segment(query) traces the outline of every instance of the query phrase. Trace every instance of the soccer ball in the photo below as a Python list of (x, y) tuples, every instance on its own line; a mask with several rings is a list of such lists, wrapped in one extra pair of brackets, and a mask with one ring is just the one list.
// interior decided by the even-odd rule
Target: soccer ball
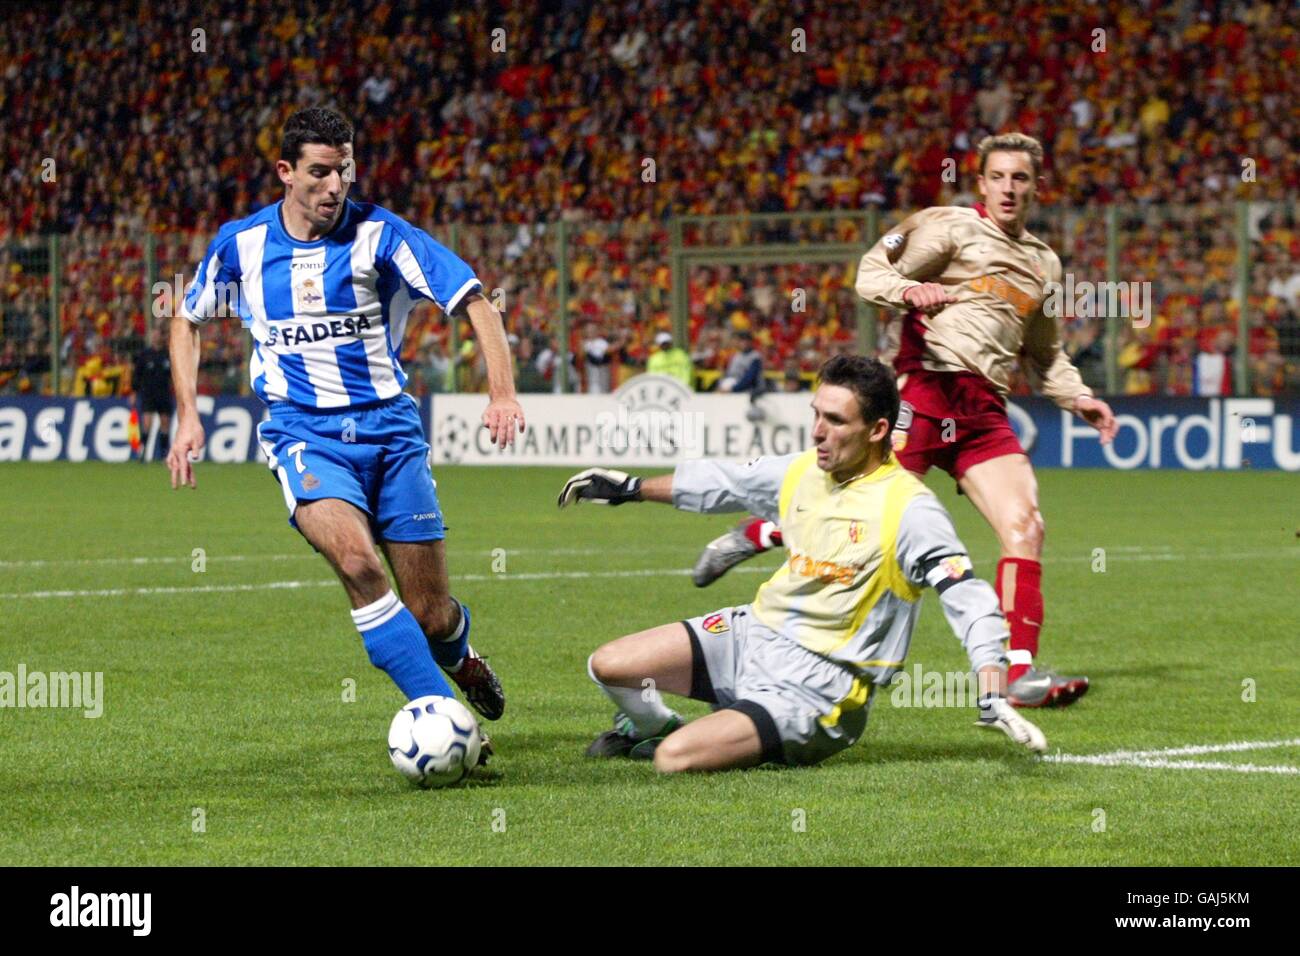
[(391, 723), (388, 736), (388, 747), (391, 760), (401, 774), (422, 788), (440, 788), (454, 785), (466, 777), (478, 762), (482, 741), (477, 723), (469, 711), (454, 698), (430, 695), (410, 701), (398, 711)]

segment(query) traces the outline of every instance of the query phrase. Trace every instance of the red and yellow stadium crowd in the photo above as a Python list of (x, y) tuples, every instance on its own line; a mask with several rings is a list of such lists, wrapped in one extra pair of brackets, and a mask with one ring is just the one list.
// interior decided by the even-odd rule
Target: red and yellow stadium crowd
[[(0, 141), (7, 201), (0, 205), (0, 390), (40, 389), (57, 351), (65, 388), (106, 395), (129, 388), (129, 357), (154, 319), (145, 266), (152, 241), (155, 279), (183, 285), (217, 226), (279, 198), (272, 169), (284, 117), (304, 105), (335, 105), (357, 124), (357, 196), (384, 204), (450, 243), (472, 263), (505, 312), (526, 386), (550, 389), (564, 352), (579, 387), (609, 387), (646, 364), (671, 323), (668, 216), (902, 209), (973, 200), (975, 146), (985, 134), (1018, 128), (1044, 142), (1047, 159), (1039, 231), (1079, 278), (1106, 278), (1105, 208), (1120, 208), (1119, 277), (1152, 283), (1156, 303), (1149, 328), (1125, 322), (1113, 347), (1126, 394), (1189, 394), (1199, 356), (1246, 354), (1252, 393), (1295, 391), (1300, 360), (1300, 241), (1294, 201), (1300, 196), (1300, 8), (1280, 3), (967, 2), (924, 0), (871, 12), (847, 0), (795, 3), (648, 0), (631, 6), (586, 2), (452, 5), (365, 0), (295, 14), (295, 4), (251, 2), (128, 7), (82, 2), (11, 9), (0, 21)], [(756, 349), (774, 387), (796, 388), (829, 353), (855, 348), (857, 316), (851, 265), (802, 265), (793, 254), (789, 265), (693, 267), (688, 287), (690, 342), (670, 344), (689, 354), (700, 388), (724, 381), (738, 350)], [(451, 332), (430, 307), (416, 315), (404, 356), (418, 388), (478, 387), (480, 368), (468, 327)], [(204, 333), (204, 390), (239, 390), (247, 343), (237, 320)], [(1104, 328), (1097, 318), (1065, 319), (1065, 344), (1094, 386), (1105, 384)], [(1236, 200), (1250, 200), (1247, 341), (1238, 341)], [(555, 222), (568, 223), (570, 340), (560, 349)], [(843, 238), (844, 221), (811, 228), (772, 222), (749, 231), (768, 243)], [(59, 236), (58, 329), (50, 335), (50, 233)]]

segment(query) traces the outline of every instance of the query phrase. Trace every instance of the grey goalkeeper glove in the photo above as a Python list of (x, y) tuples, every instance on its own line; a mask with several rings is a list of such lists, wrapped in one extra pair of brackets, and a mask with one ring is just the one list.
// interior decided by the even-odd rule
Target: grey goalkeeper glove
[(618, 505), (626, 502), (639, 500), (639, 493), (642, 479), (616, 470), (596, 467), (585, 470), (568, 479), (557, 500), (557, 504), (561, 509), (580, 500), (598, 504)]
[(1012, 741), (1037, 753), (1046, 753), (1048, 745), (1044, 734), (1037, 726), (1022, 716), (1004, 697), (989, 694), (979, 698), (979, 716), (976, 726), (1003, 731)]

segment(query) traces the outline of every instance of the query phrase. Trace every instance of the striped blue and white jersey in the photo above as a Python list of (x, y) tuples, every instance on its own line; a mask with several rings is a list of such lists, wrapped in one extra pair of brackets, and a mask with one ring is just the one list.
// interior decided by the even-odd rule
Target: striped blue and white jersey
[(468, 295), (483, 288), (469, 265), (428, 235), (381, 206), (347, 200), (338, 225), (324, 238), (309, 242), (292, 238), (283, 226), (281, 201), (222, 227), (209, 246), (183, 301), (180, 314), (197, 325), (214, 318), (221, 304), (229, 302), (254, 338), (249, 374), (252, 386), (263, 402), (288, 401), (305, 408), (338, 409), (372, 403), (399, 395), (407, 379), (398, 357), (408, 315), (417, 297), (432, 301), (448, 314)]

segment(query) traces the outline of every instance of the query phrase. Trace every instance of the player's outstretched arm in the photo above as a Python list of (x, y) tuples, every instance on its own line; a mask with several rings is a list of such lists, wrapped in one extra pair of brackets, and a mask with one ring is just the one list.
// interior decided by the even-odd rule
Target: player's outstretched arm
[(488, 300), (479, 294), (473, 294), (465, 307), (477, 340), (484, 353), (488, 376), (489, 404), (482, 418), (483, 425), (489, 429), (492, 442), (502, 448), (514, 443), (516, 435), (525, 431), (525, 416), (516, 396), (512, 360), (501, 316)]
[[(558, 496), (557, 505), (561, 508), (581, 502), (608, 505), (618, 505), (628, 502), (648, 500), (664, 501), (661, 487), (667, 480), (669, 501), (671, 497), (671, 475), (648, 479), (643, 479), (618, 470), (595, 467), (584, 470), (569, 478)], [(643, 497), (643, 488), (655, 491), (655, 497)]]
[(169, 346), (173, 383), (177, 406), (177, 433), (167, 458), (173, 489), (186, 484), (196, 488), (192, 456), (196, 456), (205, 444), (205, 436), (197, 410), (197, 376), (200, 353), (200, 328), (183, 316), (174, 316), (170, 322)]
[(995, 593), (989, 584), (975, 576), (966, 550), (956, 533), (950, 518), (936, 498), (928, 494), (915, 496), (903, 512), (897, 537), (896, 558), (900, 568), (914, 584), (934, 587), (955, 636), (962, 642), (979, 683), (979, 728), (1002, 730), (1012, 741), (1038, 754), (1046, 751), (1048, 742), (1040, 729), (1021, 715), (1006, 699), (1006, 663), (1004, 645), (1008, 630)]
[(673, 473), (644, 479), (611, 469), (591, 468), (571, 477), (562, 490), (557, 503), (561, 507), (581, 501), (605, 504), (620, 504), (627, 501), (653, 501), (672, 505), (680, 510), (704, 513), (718, 513), (747, 511), (772, 520), (776, 519), (782, 480), (797, 455), (758, 458), (744, 465), (708, 459), (692, 459), (679, 464)]

